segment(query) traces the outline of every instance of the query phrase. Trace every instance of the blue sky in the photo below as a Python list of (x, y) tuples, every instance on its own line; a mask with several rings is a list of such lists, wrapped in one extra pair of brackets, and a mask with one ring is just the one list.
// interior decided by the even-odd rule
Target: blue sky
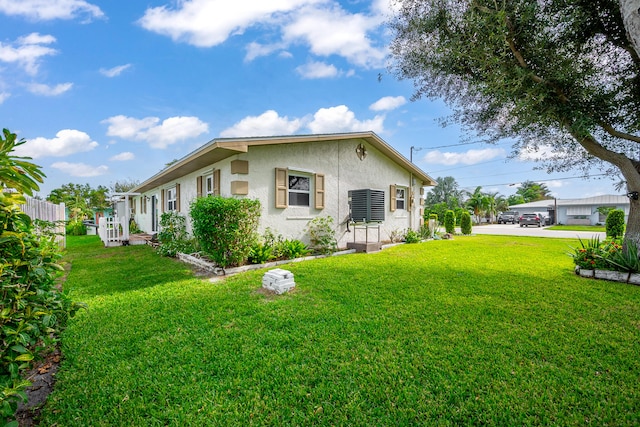
[(534, 169), (536, 164), (522, 158), (509, 160), (510, 145), (461, 144), (466, 136), (457, 126), (442, 128), (436, 120), (450, 113), (444, 103), (425, 100), (409, 101), (414, 89), (411, 81), (398, 81), (388, 70), (389, 33), (384, 25), (390, 15), (389, 0), (154, 0), (140, 1), (72, 0), (0, 0), (0, 124), (28, 141), (18, 154), (32, 156), (48, 176), (39, 194), (45, 198), (51, 190), (69, 182), (109, 186), (118, 181), (147, 179), (173, 160), (182, 157), (213, 138), (359, 131), (372, 130), (409, 159), (412, 145), (414, 162), (433, 177), (453, 176), (462, 188), (472, 191), (476, 186), (508, 196), (516, 192), (518, 183), (529, 180), (545, 183), (557, 198), (573, 198), (615, 193), (612, 179), (576, 179), (579, 173), (548, 174)]

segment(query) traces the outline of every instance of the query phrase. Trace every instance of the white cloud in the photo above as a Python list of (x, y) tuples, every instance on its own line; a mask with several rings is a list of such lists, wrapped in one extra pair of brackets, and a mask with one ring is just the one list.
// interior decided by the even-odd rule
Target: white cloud
[(99, 166), (95, 167), (82, 163), (56, 162), (51, 165), (51, 167), (59, 170), (72, 176), (77, 177), (92, 177), (104, 175), (109, 171), (108, 167), (104, 165)]
[(228, 1), (224, 0), (184, 0), (177, 3), (175, 8), (164, 6), (148, 8), (139, 22), (142, 27), (148, 30), (171, 37), (175, 41), (180, 41), (201, 47), (211, 47), (221, 44), (232, 35), (241, 34), (248, 28), (258, 24), (271, 24), (278, 20), (283, 15), (315, 0), (289, 0), (267, 1), (243, 0)]
[(272, 110), (268, 110), (259, 116), (249, 116), (243, 119), (231, 127), (224, 130), (220, 133), (220, 137), (237, 137), (260, 136), (287, 135), (296, 133), (301, 128), (303, 121), (299, 119), (295, 119), (291, 120), (287, 117), (280, 117), (276, 111)]
[(281, 39), (264, 44), (256, 42), (248, 44), (245, 59), (249, 61), (284, 49), (295, 44), (307, 45), (315, 55), (322, 56), (338, 55), (357, 65), (369, 68), (382, 66), (387, 52), (384, 46), (376, 46), (370, 35), (377, 36), (385, 19), (382, 12), (388, 10), (388, 6), (383, 8), (379, 0), (372, 6), (370, 15), (349, 13), (333, 0), (286, 0), (270, 1), (238, 0), (231, 2), (223, 0), (182, 0), (171, 6), (167, 5), (149, 8), (138, 22), (144, 29), (171, 37), (174, 41), (183, 42), (200, 47), (213, 47), (225, 42), (230, 37), (240, 34), (253, 27), (267, 28), (269, 34), (280, 33)]
[(371, 104), (369, 108), (374, 111), (388, 111), (393, 110), (403, 105), (408, 101), (402, 96), (398, 96), (394, 97), (390, 96), (386, 96)]
[(123, 152), (111, 157), (109, 160), (114, 161), (127, 161), (135, 159), (135, 154), (131, 152)]
[(163, 149), (178, 142), (193, 138), (208, 132), (208, 124), (203, 122), (196, 117), (180, 116), (167, 118), (161, 122), (159, 118), (155, 117), (147, 117), (142, 119), (138, 119), (121, 115), (107, 118), (102, 123), (108, 123), (107, 135), (131, 140), (147, 142), (152, 148)]
[(57, 53), (55, 49), (45, 46), (56, 41), (55, 37), (48, 35), (41, 35), (38, 33), (32, 33), (28, 35), (18, 38), (15, 42), (7, 44), (0, 43), (0, 61), (7, 63), (16, 64), (22, 67), (29, 75), (35, 75), (38, 71), (40, 59), (45, 56), (49, 55), (53, 55)]
[(59, 131), (54, 138), (51, 139), (40, 137), (28, 140), (25, 144), (16, 147), (15, 152), (17, 156), (26, 156), (34, 158), (49, 157), (60, 157), (78, 153), (91, 151), (99, 145), (97, 142), (91, 140), (90, 136), (84, 132), (70, 129), (65, 129)]
[(296, 43), (305, 42), (310, 46), (311, 52), (319, 56), (340, 55), (353, 64), (367, 68), (382, 67), (387, 54), (386, 47), (376, 47), (368, 34), (377, 31), (384, 20), (378, 15), (367, 16), (362, 14), (351, 14), (336, 5), (332, 7), (306, 7), (298, 12), (291, 23), (286, 24), (283, 29), (285, 42)]
[(504, 157), (506, 153), (505, 150), (497, 148), (489, 148), (485, 149), (472, 149), (462, 153), (446, 152), (442, 152), (438, 150), (431, 151), (422, 158), (425, 162), (433, 164), (454, 165), (460, 164), (471, 165), (490, 160), (499, 157)]
[(339, 73), (338, 69), (334, 65), (321, 62), (312, 61), (300, 66), (295, 69), (303, 78), (308, 79), (314, 79), (336, 77)]
[(36, 20), (72, 19), (83, 15), (86, 19), (97, 18), (102, 18), (104, 14), (99, 7), (87, 2), (83, 0), (0, 0), (0, 12), (9, 15), (22, 16)]
[(60, 84), (53, 86), (45, 85), (47, 84), (32, 83), (27, 86), (29, 91), (34, 94), (46, 96), (56, 96), (64, 93), (71, 89), (73, 85), (72, 83), (66, 83)]
[(0, 105), (4, 103), (11, 95), (10, 93), (6, 92), (0, 92)]
[(311, 133), (329, 133), (371, 131), (379, 133), (384, 132), (384, 116), (376, 116), (370, 120), (357, 120), (355, 114), (344, 105), (320, 109), (311, 117), (295, 118), (291, 119), (286, 116), (282, 117), (274, 110), (269, 110), (258, 116), (248, 116), (220, 133), (220, 137), (272, 136), (277, 135), (289, 135), (298, 133), (302, 128), (308, 128)]
[(329, 133), (346, 132), (369, 131), (373, 131), (381, 134), (384, 130), (384, 116), (375, 116), (374, 119), (361, 121), (355, 118), (355, 114), (344, 105), (334, 107), (326, 108), (321, 108), (314, 114), (313, 119), (308, 125), (312, 133)]
[(111, 78), (114, 77), (119, 76), (122, 72), (131, 67), (131, 64), (125, 64), (108, 69), (100, 68), (100, 73), (107, 77)]

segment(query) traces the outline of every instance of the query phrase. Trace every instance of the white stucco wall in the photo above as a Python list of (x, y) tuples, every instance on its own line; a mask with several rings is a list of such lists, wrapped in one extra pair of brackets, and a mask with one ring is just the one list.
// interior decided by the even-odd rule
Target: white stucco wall
[[(411, 174), (370, 145), (360, 140), (344, 140), (272, 145), (251, 146), (247, 153), (238, 154), (185, 176), (177, 180), (142, 194), (140, 197), (156, 195), (160, 205), (161, 190), (174, 187), (176, 183), (180, 183), (180, 211), (188, 216), (189, 204), (197, 197), (196, 178), (216, 169), (220, 170), (220, 190), (222, 196), (231, 196), (231, 180), (248, 181), (249, 193), (246, 197), (261, 200), (262, 212), (259, 232), (263, 233), (267, 227), (287, 238), (296, 238), (308, 244), (308, 238), (304, 230), (310, 220), (318, 216), (329, 216), (333, 218), (340, 247), (345, 247), (347, 242), (355, 240), (353, 226), (347, 231), (347, 221), (349, 213), (348, 190), (369, 188), (384, 190), (386, 203), (385, 221), (381, 224), (380, 241), (389, 240), (390, 233), (397, 230), (418, 229), (421, 223), (420, 189), (423, 182), (412, 182)], [(312, 178), (310, 207), (291, 206), (283, 209), (275, 207), (275, 168), (287, 168), (291, 171), (312, 174), (325, 174), (325, 209), (314, 209), (314, 182)], [(390, 185), (412, 187), (414, 199), (411, 208), (390, 211)], [(149, 204), (146, 214), (140, 211), (137, 198), (136, 220), (140, 228), (148, 232), (157, 231), (151, 229), (151, 208)], [(231, 160), (248, 160), (249, 174), (231, 174)], [(368, 154), (361, 161), (356, 153), (356, 148), (361, 142), (365, 145)], [(372, 230), (369, 234), (369, 241), (377, 240), (377, 233)], [(364, 241), (364, 231), (359, 230), (357, 236), (358, 241)], [(190, 221), (187, 229), (191, 231)]]

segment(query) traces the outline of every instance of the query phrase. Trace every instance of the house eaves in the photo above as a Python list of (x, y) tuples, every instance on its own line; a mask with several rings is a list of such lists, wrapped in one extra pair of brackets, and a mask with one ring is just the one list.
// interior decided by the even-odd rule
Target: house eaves
[(412, 174), (417, 180), (422, 181), (423, 186), (436, 186), (436, 181), (402, 155), (373, 132), (355, 132), (349, 133), (306, 135), (279, 136), (267, 137), (225, 138), (214, 139), (142, 183), (131, 191), (144, 192), (171, 182), (183, 176), (218, 162), (234, 155), (247, 152), (251, 146), (257, 146), (302, 143), (321, 141), (361, 140), (365, 141)]

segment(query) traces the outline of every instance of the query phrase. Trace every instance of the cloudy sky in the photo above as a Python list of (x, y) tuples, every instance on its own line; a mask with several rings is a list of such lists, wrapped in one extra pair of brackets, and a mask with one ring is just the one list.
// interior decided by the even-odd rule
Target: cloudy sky
[(32, 156), (48, 175), (39, 195), (46, 197), (51, 190), (69, 182), (109, 186), (118, 181), (147, 179), (173, 160), (182, 157), (213, 138), (360, 131), (372, 130), (433, 177), (453, 176), (463, 188), (473, 190), (476, 186), (508, 196), (514, 193), (519, 182), (531, 180), (545, 183), (558, 198), (569, 198), (615, 193), (609, 179), (576, 179), (577, 173), (548, 175), (526, 159), (508, 160), (510, 143), (489, 146), (477, 143), (455, 126), (442, 128), (436, 120), (450, 113), (444, 103), (425, 100), (411, 102), (412, 82), (397, 80), (388, 70), (389, 33), (384, 25), (390, 15), (389, 0), (149, 0), (145, 2), (95, 0), (0, 0), (0, 124), (27, 140), (18, 154)]

